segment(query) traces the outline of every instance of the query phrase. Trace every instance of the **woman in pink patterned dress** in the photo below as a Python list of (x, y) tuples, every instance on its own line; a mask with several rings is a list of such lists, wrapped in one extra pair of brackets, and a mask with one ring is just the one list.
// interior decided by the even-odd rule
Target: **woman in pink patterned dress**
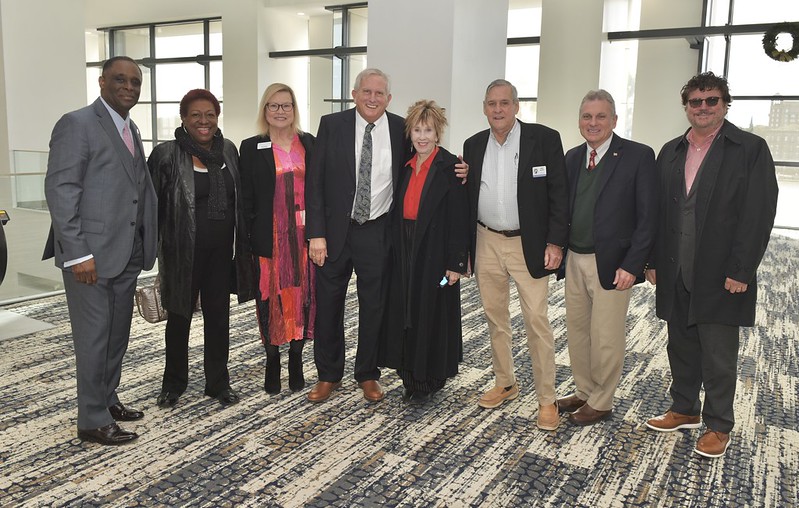
[(264, 388), (267, 393), (276, 394), (281, 391), (281, 375), (279, 346), (289, 343), (289, 386), (292, 391), (301, 390), (305, 385), (302, 363), (302, 352), (304, 340), (313, 338), (315, 314), (315, 274), (313, 266), (309, 261), (305, 233), (305, 172), (314, 140), (313, 136), (300, 131), (295, 93), (288, 85), (275, 83), (268, 86), (262, 96), (259, 109), (258, 126), (261, 133), (242, 142), (240, 148), (240, 167), (244, 208), (250, 247), (256, 264), (256, 308), (261, 338), (267, 357)]

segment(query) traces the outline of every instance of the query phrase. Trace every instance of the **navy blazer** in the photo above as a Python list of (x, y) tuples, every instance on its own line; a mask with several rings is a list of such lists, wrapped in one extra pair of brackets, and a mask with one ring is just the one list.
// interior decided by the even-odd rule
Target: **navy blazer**
[[(614, 133), (607, 151), (602, 158), (593, 221), (594, 246), (599, 279), (603, 288), (609, 290), (615, 289), (613, 282), (617, 268), (621, 268), (636, 276), (636, 284), (644, 281), (643, 273), (655, 238), (657, 211), (656, 204), (657, 184), (654, 150), (648, 146), (619, 137)], [(586, 166), (587, 144), (583, 143), (567, 151), (565, 156), (569, 189), (569, 210), (572, 217), (579, 174)]]
[[(559, 133), (553, 129), (537, 124), (530, 124), (519, 121), (521, 129), (518, 175), (517, 196), (523, 252), (529, 273), (535, 278), (540, 278), (557, 271), (544, 269), (544, 253), (547, 243), (565, 248), (568, 238), (568, 190), (562, 144)], [(464, 159), (470, 167), (467, 183), (469, 195), (470, 221), (470, 259), (473, 272), (475, 267), (477, 213), (480, 185), (484, 159), (490, 131), (485, 129), (466, 140), (463, 149)], [(546, 175), (534, 178), (532, 168), (546, 166)]]
[[(342, 252), (349, 227), (356, 189), (355, 140), (356, 109), (352, 109), (327, 115), (321, 118), (316, 140), (309, 166), (306, 173), (306, 235), (307, 239), (318, 238), (326, 238), (328, 259), (334, 262)], [(400, 170), (408, 159), (408, 151), (405, 144), (404, 121), (400, 116), (387, 112), (392, 156), (393, 189), (397, 188)]]

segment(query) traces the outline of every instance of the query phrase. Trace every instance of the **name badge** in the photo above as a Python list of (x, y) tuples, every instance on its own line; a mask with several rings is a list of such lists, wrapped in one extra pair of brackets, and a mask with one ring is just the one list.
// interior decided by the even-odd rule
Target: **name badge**
[(532, 168), (532, 174), (533, 178), (539, 178), (546, 177), (547, 173), (547, 169), (546, 166), (535, 166), (533, 167)]
[(270, 141), (266, 141), (268, 142), (261, 142), (257, 144), (257, 149), (259, 150), (268, 149), (272, 147), (272, 142)]

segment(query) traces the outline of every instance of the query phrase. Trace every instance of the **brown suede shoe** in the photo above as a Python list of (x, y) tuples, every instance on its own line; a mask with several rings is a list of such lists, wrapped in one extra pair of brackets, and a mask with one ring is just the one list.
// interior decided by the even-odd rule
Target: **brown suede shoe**
[(724, 455), (731, 441), (729, 434), (715, 431), (707, 429), (705, 433), (701, 436), (697, 442), (694, 451), (698, 454), (710, 458), (716, 458)]
[(569, 415), (569, 421), (574, 424), (582, 426), (591, 425), (608, 418), (612, 416), (612, 410), (605, 410), (601, 411), (593, 409), (590, 405), (586, 403), (577, 410)]
[(694, 416), (681, 414), (670, 410), (662, 415), (651, 418), (644, 423), (650, 429), (661, 432), (668, 432), (675, 431), (679, 429), (695, 429), (701, 426), (699, 414)]
[(571, 413), (577, 410), (585, 404), (586, 404), (586, 401), (581, 399), (574, 394), (565, 397), (557, 400), (558, 409), (562, 413)]
[(338, 389), (341, 385), (341, 381), (335, 382), (319, 381), (309, 392), (307, 397), (309, 401), (315, 403), (322, 402), (328, 399), (334, 390)]
[(364, 398), (369, 401), (373, 402), (377, 402), (382, 400), (385, 396), (385, 394), (377, 380), (367, 380), (359, 383), (360, 388), (363, 390)]
[(558, 403), (552, 403), (554, 404), (544, 406), (539, 404), (539, 412), (536, 423), (538, 428), (543, 430), (552, 431), (557, 430), (559, 423)]

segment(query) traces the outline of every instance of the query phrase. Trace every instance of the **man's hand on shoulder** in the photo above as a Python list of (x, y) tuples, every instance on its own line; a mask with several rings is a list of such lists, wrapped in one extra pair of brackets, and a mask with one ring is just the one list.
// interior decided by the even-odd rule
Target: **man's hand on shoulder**
[(464, 160), (462, 155), (458, 155), (458, 159), (460, 160), (460, 163), (455, 165), (455, 171), (457, 177), (462, 178), (462, 184), (466, 184), (469, 170), (469, 165)]

